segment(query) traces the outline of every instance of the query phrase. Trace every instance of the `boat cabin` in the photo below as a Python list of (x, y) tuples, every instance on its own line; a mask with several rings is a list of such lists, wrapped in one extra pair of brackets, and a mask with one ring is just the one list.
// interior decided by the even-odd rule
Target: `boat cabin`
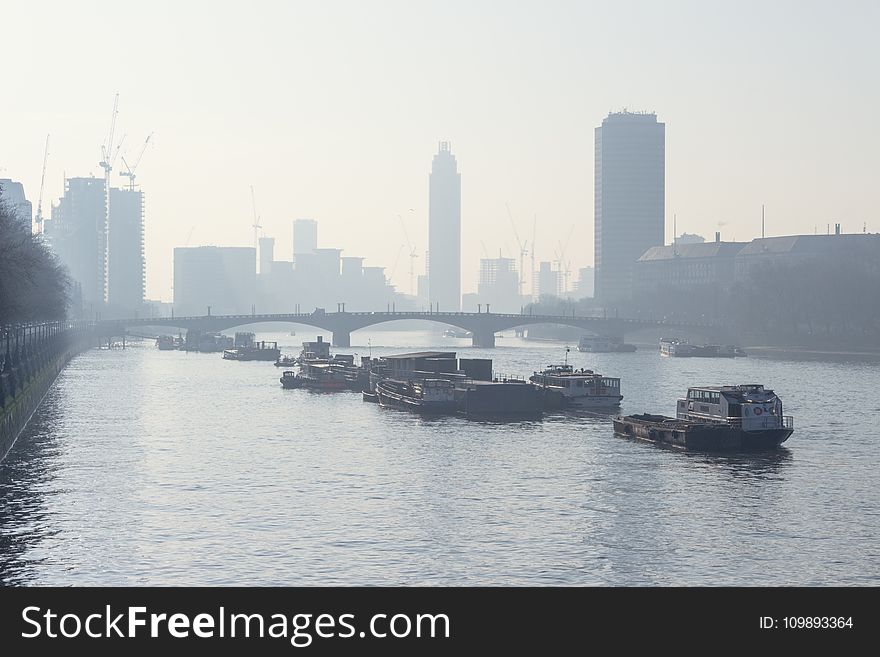
[(760, 384), (742, 384), (730, 386), (690, 387), (686, 397), (677, 401), (676, 415), (678, 419), (702, 422), (714, 422), (741, 426), (746, 431), (787, 427), (791, 419), (782, 415), (782, 402), (772, 390), (766, 389)]

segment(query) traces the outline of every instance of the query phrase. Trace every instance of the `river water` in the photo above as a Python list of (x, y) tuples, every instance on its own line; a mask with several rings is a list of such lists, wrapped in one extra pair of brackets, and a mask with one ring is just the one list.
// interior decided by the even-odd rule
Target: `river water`
[[(60, 375), (27, 429), (0, 468), (0, 582), (5, 584), (62, 585), (875, 585), (880, 584), (880, 493), (877, 462), (880, 365), (873, 363), (747, 359), (662, 359), (653, 345), (629, 354), (569, 354), (570, 363), (622, 378), (623, 412), (674, 413), (675, 400), (689, 385), (758, 382), (776, 389), (797, 429), (781, 451), (767, 455), (715, 456), (685, 453), (614, 437), (609, 415), (549, 414), (541, 420), (498, 424), (458, 418), (427, 419), (361, 402), (360, 393), (316, 393), (279, 387), (280, 371), (269, 363), (226, 362), (216, 354), (160, 352), (147, 340), (122, 350), (91, 350), (76, 357)], [(364, 331), (353, 334), (350, 352), (378, 355), (432, 347), (495, 360), (496, 371), (525, 375), (565, 356), (562, 343), (533, 343), (506, 334), (491, 351), (429, 332)], [(291, 354), (315, 333), (257, 335), (259, 339), (279, 340)]]

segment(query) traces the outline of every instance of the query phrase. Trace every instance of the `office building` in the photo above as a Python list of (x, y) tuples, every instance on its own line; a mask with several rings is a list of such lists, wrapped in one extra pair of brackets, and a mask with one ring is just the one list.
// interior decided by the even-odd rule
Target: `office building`
[(104, 308), (107, 289), (107, 247), (106, 198), (103, 179), (91, 177), (87, 178), (67, 178), (64, 183), (64, 195), (51, 210), (51, 218), (45, 222), (44, 232), (46, 240), (68, 270), (75, 289), (81, 301), (82, 312), (88, 317), (93, 317)]
[(538, 294), (539, 298), (547, 296), (559, 296), (561, 292), (561, 286), (562, 278), (559, 271), (552, 268), (552, 263), (548, 261), (539, 262), (539, 269), (537, 273), (538, 281)]
[(610, 114), (595, 131), (595, 196), (594, 219), (595, 241), (595, 295), (603, 304), (632, 298), (635, 265), (641, 255), (650, 248), (664, 245), (665, 124), (659, 123), (653, 113), (623, 112)]
[(173, 281), (174, 311), (177, 316), (202, 316), (210, 313), (215, 315), (236, 314), (249, 314), (256, 301), (256, 250), (252, 247), (228, 247), (203, 246), (174, 248), (174, 264)]
[(310, 219), (296, 219), (293, 223), (293, 248), (294, 262), (297, 255), (313, 253), (317, 248), (317, 221)]
[(519, 295), (519, 278), (514, 259), (501, 257), (492, 259), (480, 259), (480, 270), (477, 295), (480, 304), (489, 304), (492, 311), (502, 313), (515, 313), (521, 311), (522, 301)]
[(429, 249), (428, 270), (429, 304), (443, 312), (456, 312), (460, 310), (461, 298), (461, 178), (455, 157), (451, 153), (449, 142), (440, 142), (438, 153), (434, 156), (429, 181)]
[(138, 190), (110, 188), (110, 224), (107, 238), (109, 242), (109, 256), (107, 272), (108, 310), (115, 316), (131, 317), (140, 312), (145, 296), (144, 216), (144, 193)]
[(274, 259), (274, 238), (270, 237), (261, 237), (258, 239), (259, 251), (259, 274), (264, 277), (270, 274), (272, 263)]

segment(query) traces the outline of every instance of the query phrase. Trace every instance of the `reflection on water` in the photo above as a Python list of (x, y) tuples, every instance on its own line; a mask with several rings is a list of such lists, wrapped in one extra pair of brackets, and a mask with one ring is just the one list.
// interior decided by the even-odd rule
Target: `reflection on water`
[[(877, 584), (880, 573), (878, 497), (873, 419), (880, 366), (753, 359), (686, 361), (660, 358), (653, 350), (626, 354), (569, 354), (572, 364), (623, 378), (623, 412), (673, 413), (675, 400), (688, 386), (755, 381), (774, 387), (795, 419), (796, 432), (779, 452), (742, 455), (692, 454), (614, 436), (609, 412), (552, 413), (539, 420), (470, 420), (458, 417), (424, 418), (362, 402), (359, 393), (318, 394), (305, 390), (282, 390), (272, 364), (223, 362), (217, 355), (159, 352), (144, 342), (125, 350), (84, 352), (62, 373), (28, 430), (0, 467), (0, 581), (7, 584), (390, 584), (600, 584), (604, 585), (697, 584)], [(527, 343), (509, 336), (497, 350), (483, 350), (429, 334), (384, 332), (352, 338), (391, 346), (371, 348), (374, 355), (434, 346), (495, 358), (497, 370), (525, 374), (563, 355), (560, 345)], [(297, 342), (314, 338), (304, 331), (299, 336), (269, 335), (294, 353)]]

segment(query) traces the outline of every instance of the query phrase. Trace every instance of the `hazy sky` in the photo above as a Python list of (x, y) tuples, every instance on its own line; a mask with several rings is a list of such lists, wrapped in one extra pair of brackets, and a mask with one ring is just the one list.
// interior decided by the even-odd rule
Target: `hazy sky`
[(146, 195), (147, 297), (171, 300), (172, 247), (188, 244), (252, 245), (251, 184), (266, 234), (276, 237), (276, 259), (291, 259), (291, 219), (307, 216), (319, 220), (319, 245), (366, 257), (366, 264), (386, 266), (401, 291), (410, 291), (401, 214), (423, 270), (427, 238), (428, 171), (439, 140), (450, 140), (462, 174), (463, 289), (474, 291), (481, 252), (515, 256), (518, 250), (504, 205), (509, 203), (521, 239), (531, 242), (533, 216), (538, 215), (537, 260), (553, 260), (555, 248), (575, 226), (565, 254), (573, 271), (593, 261), (593, 130), (611, 110), (653, 110), (666, 125), (666, 191), (667, 241), (675, 212), (679, 230), (743, 241), (759, 235), (761, 203), (766, 203), (767, 235), (824, 232), (828, 223), (841, 222), (845, 231), (880, 232), (880, 51), (878, 2), (499, 2), (459, 1), (293, 2), (38, 2), (5, 2), (2, 11), (3, 108), (0, 112), (0, 176), (21, 180), (36, 207), (45, 135), (52, 133), (43, 212), (63, 193), (63, 176), (99, 175), (100, 146), (108, 130), (114, 94), (120, 92), (117, 133), (126, 134), (124, 151), (133, 157), (149, 132), (155, 132), (137, 174)]

